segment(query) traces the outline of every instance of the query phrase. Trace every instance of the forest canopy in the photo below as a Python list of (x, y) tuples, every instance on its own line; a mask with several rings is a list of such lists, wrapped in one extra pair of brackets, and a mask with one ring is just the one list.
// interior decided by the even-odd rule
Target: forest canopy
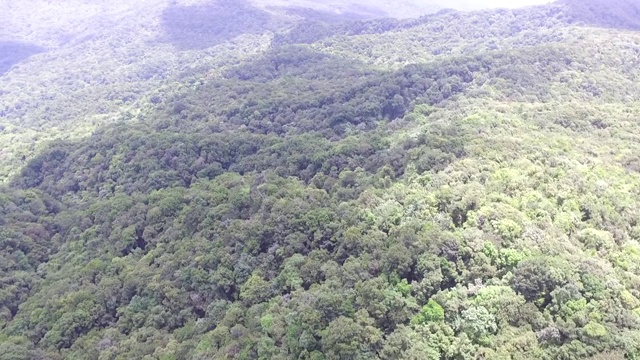
[(635, 359), (640, 357), (640, 61), (640, 36), (633, 13), (639, 9), (632, 0), (575, 2), (567, 0), (535, 7), (464, 12), (448, 10), (410, 20), (331, 17), (327, 14), (225, 1), (147, 7), (142, 3), (91, 18), (109, 29), (91, 28), (91, 34), (46, 39), (38, 50), (23, 45), (0, 77), (0, 164), (4, 181), (0, 187), (0, 359), (329, 359)]

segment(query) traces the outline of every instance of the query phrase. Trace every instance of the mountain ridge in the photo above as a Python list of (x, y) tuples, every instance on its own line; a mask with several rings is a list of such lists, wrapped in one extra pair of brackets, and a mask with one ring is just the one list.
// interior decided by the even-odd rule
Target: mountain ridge
[[(221, 10), (226, 18), (208, 27), (208, 11), (225, 3), (177, 2), (171, 8), (144, 9), (152, 0), (137, 5), (140, 11), (102, 20), (113, 27), (33, 55), (3, 75), (0, 84), (0, 155), (5, 182), (0, 188), (0, 359), (423, 359), (620, 359), (640, 357), (640, 289), (639, 164), (640, 34), (616, 10), (635, 6), (630, 0), (594, 20), (595, 11), (568, 2), (512, 10), (446, 11), (416, 19), (345, 20), (323, 14), (261, 10), (235, 3)], [(232, 19), (230, 9), (245, 11)]]

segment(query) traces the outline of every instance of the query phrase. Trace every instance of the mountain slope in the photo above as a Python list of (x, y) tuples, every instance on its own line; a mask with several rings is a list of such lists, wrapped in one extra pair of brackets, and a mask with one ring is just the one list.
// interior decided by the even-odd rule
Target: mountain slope
[[(15, 172), (0, 192), (0, 359), (533, 359), (634, 358), (640, 356), (640, 203), (640, 123), (640, 34), (623, 21), (598, 22), (564, 3), (514, 10), (489, 10), (465, 14), (449, 11), (410, 20), (383, 19), (354, 21), (233, 5), (248, 25), (242, 28), (228, 19), (209, 26), (206, 13), (227, 14), (223, 3), (187, 3), (147, 12), (136, 27), (153, 17), (163, 29), (140, 39), (123, 28), (34, 56), (9, 71), (3, 100), (3, 139), (33, 144), (32, 136), (58, 138), (21, 157), (5, 152), (4, 167)], [(64, 60), (85, 61), (88, 67), (55, 70), (43, 83), (64, 85), (42, 92), (32, 68), (39, 64), (61, 67)], [(27, 86), (21, 102), (11, 102), (21, 81)], [(77, 59), (93, 48), (95, 59)], [(104, 45), (114, 53), (102, 59)], [(139, 72), (157, 69), (151, 77)]]

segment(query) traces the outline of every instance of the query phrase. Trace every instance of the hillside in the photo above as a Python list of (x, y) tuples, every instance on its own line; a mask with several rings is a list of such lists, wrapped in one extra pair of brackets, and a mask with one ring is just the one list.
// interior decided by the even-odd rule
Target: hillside
[(534, 7), (460, 12), (449, 10), (403, 20), (378, 16), (385, 9), (337, 12), (271, 3), (144, 0), (127, 5), (106, 1), (64, 0), (81, 10), (71, 13), (45, 0), (39, 4), (49, 11), (31, 15), (12, 2), (14, 15), (48, 17), (29, 29), (19, 17), (10, 17), (15, 30), (0, 32), (0, 49), (13, 49), (0, 59), (0, 220), (0, 359), (610, 359), (640, 358), (640, 40), (633, 1), (563, 1)]

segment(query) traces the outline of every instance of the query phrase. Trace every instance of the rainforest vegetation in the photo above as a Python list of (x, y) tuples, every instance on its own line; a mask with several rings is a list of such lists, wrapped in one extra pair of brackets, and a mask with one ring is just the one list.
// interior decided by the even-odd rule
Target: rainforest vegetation
[[(633, 0), (570, 0), (514, 10), (448, 11), (405, 20), (272, 7), (257, 7), (248, 2), (224, 1), (189, 4), (147, 0), (91, 18), (87, 32), (72, 37), (66, 28), (32, 28), (0, 46), (13, 54), (0, 56), (0, 312), (0, 360), (54, 359), (310, 359), (640, 359), (640, 7)], [(89, 14), (94, 3), (72, 0)]]

